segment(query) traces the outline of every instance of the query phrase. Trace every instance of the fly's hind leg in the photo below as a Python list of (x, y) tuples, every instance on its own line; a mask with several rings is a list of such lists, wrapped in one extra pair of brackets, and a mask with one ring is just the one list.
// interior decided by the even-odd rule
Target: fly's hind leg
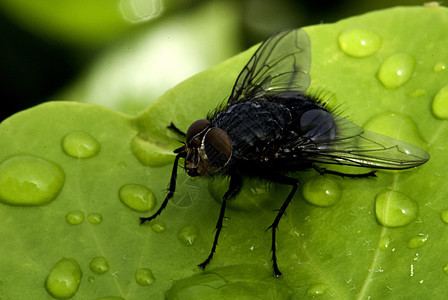
[(366, 173), (356, 174), (345, 173), (336, 171), (328, 170), (324, 168), (322, 168), (316, 165), (313, 165), (313, 167), (319, 174), (323, 175), (327, 174), (341, 176), (339, 177), (358, 178), (377, 177), (376, 175), (376, 171), (371, 171)]

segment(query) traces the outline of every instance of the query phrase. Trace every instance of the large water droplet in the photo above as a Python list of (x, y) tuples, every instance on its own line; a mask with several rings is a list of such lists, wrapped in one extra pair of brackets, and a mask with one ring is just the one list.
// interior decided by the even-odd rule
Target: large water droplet
[(98, 224), (102, 222), (102, 215), (98, 213), (89, 213), (87, 217), (87, 220), (92, 224)]
[(109, 264), (105, 257), (99, 256), (101, 257), (96, 257), (91, 260), (89, 266), (89, 267), (93, 273), (100, 274), (102, 274), (108, 271), (109, 269)]
[(408, 243), (408, 247), (412, 249), (417, 248), (418, 248), (424, 245), (428, 242), (429, 236), (428, 234), (419, 234), (416, 236), (411, 238)]
[(147, 137), (139, 134), (132, 139), (131, 144), (131, 150), (133, 154), (141, 164), (145, 166), (156, 167), (165, 165), (173, 161), (174, 153), (172, 152), (157, 146), (156, 142), (151, 142)]
[(325, 294), (329, 287), (327, 284), (317, 284), (310, 286), (307, 290), (307, 296), (313, 297), (318, 296)]
[[(363, 128), (370, 131), (382, 134), (400, 141), (406, 142), (419, 147), (423, 149), (428, 148), (426, 144), (423, 140), (416, 124), (413, 119), (408, 116), (402, 114), (390, 112), (386, 112), (377, 115), (367, 121)], [(402, 149), (400, 150), (406, 151), (406, 149)]]
[(341, 196), (341, 190), (337, 182), (325, 177), (319, 176), (321, 177), (316, 177), (305, 182), (302, 191), (305, 200), (314, 205), (325, 207), (330, 206), (336, 204), (339, 200)]
[(30, 206), (47, 204), (56, 198), (63, 186), (65, 179), (65, 175), (62, 169), (54, 163), (44, 159), (33, 156), (26, 155), (22, 156), (15, 156), (4, 161), (0, 166), (0, 201), (7, 204), (16, 205), (30, 205)]
[(415, 63), (415, 59), (411, 56), (405, 53), (401, 53), (392, 56), (386, 59), (382, 64), (378, 72), (378, 78), (383, 85), (388, 89), (397, 89), (408, 81), (411, 77), (414, 71)]
[(376, 216), (380, 224), (387, 227), (399, 227), (404, 226), (408, 224), (417, 216), (418, 208), (417, 203), (412, 200), (411, 198), (404, 194), (396, 191), (386, 191), (381, 193), (376, 196), (375, 208)]
[(181, 242), (185, 245), (188, 246), (193, 245), (193, 244), (198, 237), (199, 235), (199, 228), (193, 225), (189, 225), (180, 229), (178, 233), (178, 237)]
[(152, 190), (142, 185), (136, 184), (126, 184), (120, 188), (119, 193), (119, 199), (127, 206), (132, 209), (136, 211), (142, 212), (146, 212), (152, 210), (155, 206), (157, 201), (155, 195)]
[(77, 225), (81, 224), (84, 220), (84, 213), (78, 210), (77, 210), (69, 212), (66, 216), (66, 220), (69, 224), (73, 225)]
[(82, 276), (80, 267), (77, 261), (73, 259), (69, 258), (63, 258), (57, 262), (48, 275), (45, 282), (45, 287), (49, 294), (58, 299), (65, 299), (73, 297), (76, 293), (78, 289), (80, 282)]
[(444, 62), (439, 62), (434, 65), (433, 71), (435, 72), (439, 72), (443, 71), (447, 69), (447, 64)]
[(150, 269), (144, 268), (140, 269), (138, 269), (135, 273), (135, 278), (136, 282), (142, 286), (148, 286), (152, 284), (155, 280), (155, 279)]
[(433, 100), (432, 106), (432, 110), (434, 114), (437, 118), (444, 119), (448, 119), (448, 85), (447, 85), (443, 87), (442, 87), (435, 96)]
[(356, 57), (365, 57), (370, 55), (378, 51), (382, 44), (381, 38), (376, 33), (371, 30), (364, 28), (349, 28), (341, 33), (338, 38), (339, 45), (342, 51), (351, 56)]
[(78, 132), (73, 132), (68, 134), (63, 138), (62, 143), (62, 148), (67, 155), (77, 158), (88, 158), (93, 156), (97, 154), (100, 150), (101, 146), (98, 141), (93, 138), (90, 134), (80, 131), (76, 131)]

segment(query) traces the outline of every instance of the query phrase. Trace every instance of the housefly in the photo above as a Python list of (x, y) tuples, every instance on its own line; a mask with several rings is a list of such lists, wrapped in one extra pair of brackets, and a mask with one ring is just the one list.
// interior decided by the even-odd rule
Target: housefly
[(276, 248), (276, 232), (280, 221), (298, 188), (300, 181), (288, 174), (313, 168), (321, 174), (330, 174), (349, 177), (363, 177), (376, 176), (374, 171), (362, 174), (347, 174), (322, 168), (316, 164), (344, 165), (374, 169), (402, 170), (416, 167), (428, 161), (429, 155), (422, 149), (386, 136), (367, 131), (351, 122), (335, 114), (317, 97), (305, 93), (310, 83), (311, 47), (309, 37), (303, 29), (297, 29), (277, 33), (262, 43), (238, 76), (227, 103), (222, 104), (203, 119), (193, 122), (185, 134), (172, 124), (168, 127), (185, 137), (185, 143), (174, 151), (175, 157), (167, 196), (158, 210), (150, 217), (141, 218), (141, 224), (154, 219), (161, 213), (175, 193), (178, 163), (181, 158), (185, 159), (184, 167), (190, 177), (199, 177), (228, 176), (230, 180), (229, 187), (223, 198), (217, 223), (214, 240), (209, 255), (199, 266), (205, 269), (214, 255), (222, 228), (227, 201), (235, 197), (241, 190), (243, 177), (248, 176), (279, 184), (290, 185), (291, 189), (270, 226), (272, 237), (271, 249), (274, 277), (282, 277), (277, 263)]

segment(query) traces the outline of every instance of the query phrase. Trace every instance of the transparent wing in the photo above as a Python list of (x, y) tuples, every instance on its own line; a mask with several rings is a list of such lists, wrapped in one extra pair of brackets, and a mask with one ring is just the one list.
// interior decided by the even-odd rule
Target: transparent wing
[(268, 92), (279, 91), (299, 91), (304, 92), (308, 87), (310, 83), (310, 77), (309, 73), (311, 62), (311, 53), (310, 40), (306, 32), (301, 29), (279, 32), (263, 42), (260, 46), (239, 75), (234, 86), (230, 97), (228, 101), (229, 106), (241, 101), (245, 101), (258, 98)]
[(373, 169), (385, 169), (396, 170), (407, 169), (418, 166), (428, 161), (430, 157), (428, 153), (422, 149), (413, 145), (397, 140), (387, 136), (365, 130), (357, 125), (343, 118), (333, 115), (328, 112), (323, 111), (321, 113), (331, 115), (333, 121), (327, 122), (308, 131), (301, 140), (296, 141), (292, 153), (309, 161), (330, 164), (346, 165), (360, 167), (365, 167)]

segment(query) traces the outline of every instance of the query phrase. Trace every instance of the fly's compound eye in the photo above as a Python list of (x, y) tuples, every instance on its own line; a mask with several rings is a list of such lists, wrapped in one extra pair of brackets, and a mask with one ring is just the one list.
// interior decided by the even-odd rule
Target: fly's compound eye
[(192, 123), (188, 129), (186, 135), (186, 139), (187, 143), (191, 141), (191, 139), (197, 135), (202, 132), (206, 129), (211, 125), (210, 121), (206, 119), (201, 119)]
[(232, 150), (231, 143), (230, 139), (225, 131), (219, 128), (213, 128), (208, 131), (204, 137), (203, 142), (203, 148), (208, 159), (208, 163), (215, 168), (220, 168), (224, 167), (229, 160), (231, 156)]

